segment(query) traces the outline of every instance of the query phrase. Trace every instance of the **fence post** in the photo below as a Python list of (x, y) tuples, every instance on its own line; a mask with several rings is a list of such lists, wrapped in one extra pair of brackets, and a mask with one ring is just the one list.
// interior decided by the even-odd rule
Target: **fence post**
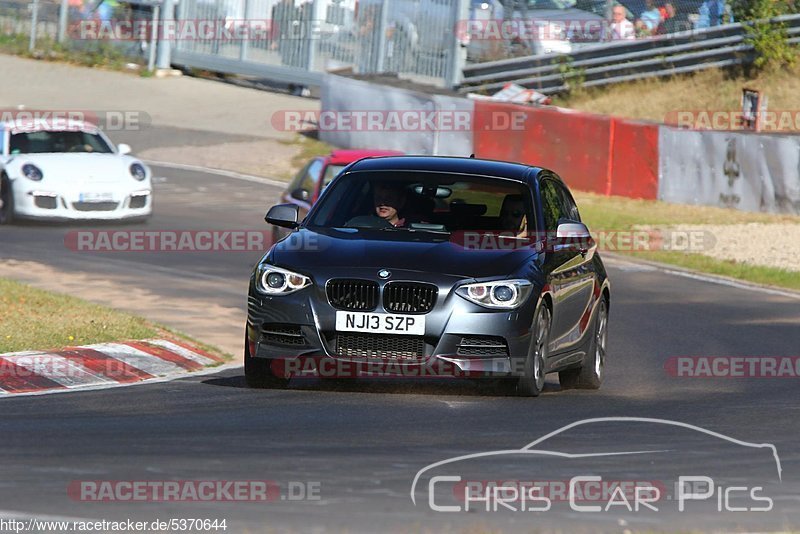
[[(176, 22), (172, 20), (174, 18), (175, 6), (175, 0), (162, 0), (160, 7), (160, 16), (156, 15), (158, 8), (158, 4), (154, 4), (154, 16), (153, 20), (154, 26), (162, 30), (160, 35), (157, 39), (157, 52), (156, 69), (171, 69), (171, 44), (170, 40), (165, 38), (166, 32), (162, 31), (168, 24)], [(157, 24), (160, 20), (161, 24)]]
[(461, 82), (463, 75), (463, 71), (466, 61), (466, 50), (462, 45), (459, 34), (459, 30), (468, 31), (469, 0), (453, 0), (451, 17), (452, 27), (451, 25), (452, 37), (446, 67), (445, 78), (445, 82), (448, 87), (453, 88), (457, 87)]
[[(151, 20), (152, 25), (150, 39), (148, 63), (148, 71), (152, 72), (154, 69), (156, 61), (156, 49), (159, 42), (158, 35), (159, 31), (158, 22), (160, 18), (159, 14), (160, 6), (156, 3), (153, 7), (152, 19)], [(159, 46), (159, 51), (162, 49)], [(164, 39), (160, 40), (164, 42)]]
[(38, 0), (33, 0), (32, 6), (31, 21), (30, 37), (29, 46), (29, 51), (33, 51), (35, 47), (36, 43), (37, 34), (38, 18), (38, 8), (39, 4)]
[(243, 23), (247, 25), (248, 31), (245, 32), (240, 44), (239, 59), (240, 61), (244, 61), (247, 59), (249, 46), (249, 40), (251, 37), (251, 33), (252, 25), (250, 24), (251, 14), (251, 4), (250, 0), (244, 0), (244, 19)]
[(377, 32), (374, 37), (378, 40), (378, 45), (376, 53), (377, 57), (375, 63), (375, 72), (379, 73), (384, 72), (386, 49), (386, 38), (389, 22), (389, 16), (390, 0), (383, 0), (380, 13), (380, 17)]
[(310, 71), (314, 71), (314, 64), (316, 60), (317, 52), (317, 47), (319, 40), (316, 30), (320, 27), (322, 0), (312, 0), (312, 7), (310, 11), (310, 15), (311, 20), (304, 21), (304, 34), (303, 39), (308, 39), (308, 48), (306, 62), (306, 68)]
[(61, 0), (59, 12), (58, 27), (58, 32), (57, 39), (59, 43), (63, 43), (66, 38), (66, 28), (67, 30), (69, 12), (68, 7), (68, 0)]

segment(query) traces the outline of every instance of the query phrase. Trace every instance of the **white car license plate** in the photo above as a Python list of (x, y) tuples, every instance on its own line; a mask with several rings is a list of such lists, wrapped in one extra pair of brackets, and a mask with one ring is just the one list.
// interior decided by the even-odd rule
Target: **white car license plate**
[(113, 201), (113, 193), (108, 193), (88, 192), (86, 193), (80, 193), (79, 197), (79, 201), (84, 202), (94, 202)]
[(399, 315), (391, 314), (336, 311), (336, 330), (341, 331), (389, 334), (424, 335), (425, 331), (425, 316), (419, 315)]

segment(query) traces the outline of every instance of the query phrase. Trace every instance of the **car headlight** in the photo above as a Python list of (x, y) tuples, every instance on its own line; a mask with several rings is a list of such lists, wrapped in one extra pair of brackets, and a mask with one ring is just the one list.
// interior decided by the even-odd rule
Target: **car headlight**
[(292, 293), (311, 285), (311, 280), (306, 276), (284, 269), (267, 264), (260, 264), (257, 270), (256, 283), (256, 287), (259, 292), (271, 295), (283, 295)]
[(497, 281), (467, 284), (460, 287), (456, 291), (457, 294), (470, 301), (481, 306), (494, 309), (512, 309), (517, 307), (525, 301), (530, 293), (533, 285), (527, 280), (501, 280)]
[(27, 178), (34, 181), (41, 181), (43, 178), (43, 173), (39, 168), (32, 164), (24, 164), (21, 169), (23, 175)]
[(142, 164), (136, 163), (132, 163), (129, 168), (130, 173), (135, 179), (139, 181), (143, 181), (146, 177), (146, 170)]

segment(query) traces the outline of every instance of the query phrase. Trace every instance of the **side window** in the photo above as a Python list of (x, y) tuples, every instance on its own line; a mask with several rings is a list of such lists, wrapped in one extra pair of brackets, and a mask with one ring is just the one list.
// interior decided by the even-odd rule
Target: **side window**
[(562, 201), (561, 195), (560, 195), (555, 182), (545, 179), (540, 182), (540, 192), (545, 225), (547, 231), (555, 231), (560, 219), (567, 217)]
[(562, 184), (555, 184), (559, 192), (562, 204), (565, 210), (565, 217), (577, 222), (581, 222), (580, 215), (576, 204), (570, 192)]
[(300, 188), (307, 174), (308, 170), (311, 165), (313, 161), (302, 168), (295, 176), (292, 180), (288, 188), (289, 192), (292, 192)]
[(314, 159), (307, 168), (305, 175), (302, 180), (299, 188), (306, 190), (309, 195), (309, 200), (315, 193), (317, 184), (321, 177), (321, 173), (323, 166), (323, 159)]

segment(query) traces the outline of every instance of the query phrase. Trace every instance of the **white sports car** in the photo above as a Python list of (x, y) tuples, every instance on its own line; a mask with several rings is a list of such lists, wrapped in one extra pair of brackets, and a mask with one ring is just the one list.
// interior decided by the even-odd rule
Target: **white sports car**
[(101, 219), (105, 220), (144, 219), (152, 214), (152, 197), (151, 172), (145, 164), (130, 155), (131, 147), (123, 143), (116, 147), (96, 125), (82, 121), (72, 121), (56, 124), (51, 121), (33, 120), (29, 121), (0, 122), (0, 224), (12, 222), (16, 218), (62, 220)]

